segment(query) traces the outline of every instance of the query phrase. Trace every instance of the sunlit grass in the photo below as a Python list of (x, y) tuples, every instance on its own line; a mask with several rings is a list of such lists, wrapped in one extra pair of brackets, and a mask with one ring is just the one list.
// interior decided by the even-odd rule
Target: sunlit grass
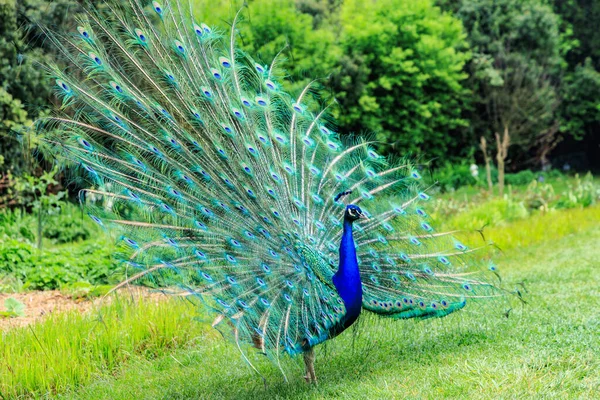
[(491, 241), (503, 250), (507, 250), (559, 239), (565, 236), (585, 231), (600, 224), (600, 205), (584, 208), (564, 210), (552, 210), (548, 212), (540, 213), (524, 218), (517, 218), (513, 221), (508, 221), (504, 216), (518, 214), (518, 210), (510, 210), (504, 201), (493, 201), (452, 217), (444, 222), (439, 230), (452, 229), (463, 229), (471, 234), (473, 241), (481, 236), (475, 231), (482, 228), (486, 240)]
[(158, 301), (138, 298), (134, 301), (130, 298), (121, 295), (112, 299), (111, 303), (85, 315), (74, 312), (52, 315), (43, 322), (23, 328), (13, 329), (0, 333), (0, 398), (8, 398), (56, 393), (78, 384), (87, 384), (99, 374), (113, 374), (118, 367), (132, 357), (155, 358), (182, 347), (206, 335), (207, 327), (193, 320), (194, 315), (193, 308), (180, 299), (173, 299)]

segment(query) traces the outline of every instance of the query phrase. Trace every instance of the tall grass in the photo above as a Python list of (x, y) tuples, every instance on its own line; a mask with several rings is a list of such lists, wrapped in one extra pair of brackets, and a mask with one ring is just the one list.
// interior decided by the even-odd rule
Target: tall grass
[(22, 396), (39, 396), (61, 392), (72, 386), (85, 384), (99, 374), (111, 374), (116, 372), (121, 365), (134, 355), (150, 359), (156, 358), (174, 349), (184, 347), (208, 334), (207, 325), (194, 322), (194, 308), (180, 298), (158, 301), (141, 298), (134, 300), (120, 296), (95, 311), (83, 315), (73, 312), (52, 315), (41, 323), (0, 333), (0, 398), (14, 398)]
[(520, 217), (519, 205), (512, 205), (502, 200), (494, 200), (470, 210), (456, 215), (446, 219), (439, 230), (462, 229), (468, 233), (472, 242), (481, 237), (477, 230), (482, 228), (486, 239), (491, 241), (503, 251), (559, 239), (568, 235), (587, 230), (598, 225), (600, 220), (600, 204), (591, 207), (563, 210), (551, 210), (547, 212), (534, 214), (527, 217)]

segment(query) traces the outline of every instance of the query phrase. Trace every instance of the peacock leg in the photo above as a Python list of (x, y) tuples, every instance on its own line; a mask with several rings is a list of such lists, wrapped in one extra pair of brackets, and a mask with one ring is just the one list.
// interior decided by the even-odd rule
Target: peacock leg
[(312, 347), (304, 353), (304, 359), (306, 371), (305, 379), (307, 383), (312, 383), (317, 384), (317, 380), (314, 367), (315, 355), (314, 347), (313, 349)]

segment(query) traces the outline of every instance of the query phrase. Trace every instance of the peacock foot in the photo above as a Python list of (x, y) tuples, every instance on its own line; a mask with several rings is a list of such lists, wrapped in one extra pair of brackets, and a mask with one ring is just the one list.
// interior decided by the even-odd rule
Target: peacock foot
[(315, 355), (314, 348), (311, 348), (304, 353), (304, 358), (306, 373), (304, 378), (308, 384), (312, 383), (317, 384), (317, 380), (314, 367)]

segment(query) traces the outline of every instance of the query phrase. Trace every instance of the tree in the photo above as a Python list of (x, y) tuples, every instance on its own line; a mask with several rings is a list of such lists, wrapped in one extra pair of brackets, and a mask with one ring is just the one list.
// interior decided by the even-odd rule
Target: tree
[(570, 158), (572, 163), (581, 163), (580, 167), (587, 167), (585, 160), (581, 160), (581, 153), (587, 153), (589, 161), (594, 164), (596, 168), (600, 167), (600, 158), (598, 154), (600, 142), (600, 31), (597, 24), (600, 19), (600, 2), (593, 0), (552, 0), (555, 11), (561, 16), (564, 30), (570, 34), (571, 43), (565, 52), (565, 58), (568, 64), (561, 95), (563, 99), (560, 111), (561, 116), (560, 130), (567, 139), (559, 147), (557, 151), (568, 157), (568, 153), (577, 154), (577, 160)]
[(460, 21), (436, 7), (428, 0), (384, 0), (375, 2), (366, 0), (348, 0), (343, 3), (341, 14), (341, 44), (344, 54), (331, 82), (339, 105), (337, 119), (344, 131), (359, 133), (374, 132), (381, 150), (390, 153), (403, 154), (410, 153), (423, 154), (429, 157), (448, 159), (451, 154), (463, 154), (467, 152), (461, 132), (468, 122), (461, 116), (461, 110), (469, 96), (462, 83), (467, 77), (463, 69), (470, 57), (464, 32)]
[(0, 0), (0, 81), (0, 156), (6, 160), (2, 169), (22, 170), (25, 166), (26, 153), (17, 141), (17, 134), (26, 129), (39, 114), (51, 96), (50, 85), (47, 85), (44, 74), (37, 64), (49, 60), (53, 55), (53, 49), (47, 48), (39, 30), (36, 29), (36, 23), (59, 28), (74, 16), (68, 12), (76, 8), (76, 2), (72, 0), (60, 0), (49, 2), (38, 0)]
[(298, 93), (313, 79), (319, 79), (324, 82), (333, 69), (337, 59), (341, 58), (341, 50), (337, 44), (333, 26), (329, 22), (331, 15), (329, 7), (338, 7), (334, 3), (306, 0), (297, 3), (289, 0), (249, 0), (246, 8), (243, 1), (231, 2), (227, 0), (193, 0), (196, 18), (213, 26), (229, 29), (230, 24), (237, 12), (241, 9), (240, 20), (236, 27), (238, 31), (237, 43), (258, 62), (271, 63), (277, 56), (277, 66), (276, 73), (288, 80), (279, 79), (286, 90), (293, 94)]
[[(561, 54), (561, 41), (558, 18), (549, 7), (536, 0), (466, 0), (461, 2), (457, 14), (462, 20), (469, 34), (473, 56), (468, 68), (471, 77), (469, 83), (475, 95), (473, 111), (470, 116), (472, 130), (480, 136), (496, 140), (496, 156), (499, 172), (499, 187), (502, 194), (505, 162), (511, 163), (513, 167), (525, 164), (540, 164), (546, 157), (548, 152), (556, 143), (558, 129), (554, 128), (558, 117), (556, 110), (559, 104), (558, 87), (560, 83), (563, 61)], [(534, 149), (538, 157), (529, 157)], [(538, 146), (543, 146), (543, 151), (539, 151)]]
[(24, 57), (18, 49), (24, 44), (21, 35), (18, 30), (16, 1), (12, 0), (0, 2), (0, 18), (3, 22), (0, 26), (0, 133), (0, 157), (6, 160), (2, 169), (7, 168), (13, 164), (13, 160), (18, 160), (22, 158), (18, 148), (15, 148), (14, 140), (11, 136), (15, 130), (20, 130), (30, 122), (30, 118), (20, 98), (16, 96), (28, 93), (24, 90), (25, 83), (21, 81), (23, 76), (27, 80), (35, 80), (27, 64), (23, 65)]
[(591, 127), (598, 129), (598, 125), (600, 122), (600, 73), (593, 67), (591, 59), (589, 57), (583, 64), (576, 66), (574, 71), (566, 76), (563, 91), (564, 103), (561, 111), (562, 117), (561, 129), (580, 140), (583, 138)]
[[(558, 118), (556, 111), (559, 104), (557, 92), (553, 82), (543, 68), (522, 59), (519, 54), (515, 57), (508, 56), (504, 59), (497, 58), (496, 63), (500, 73), (501, 85), (496, 85), (485, 81), (480, 84), (481, 92), (486, 95), (482, 100), (496, 139), (499, 193), (503, 194), (505, 160), (507, 159), (509, 146), (516, 146), (517, 156), (525, 154), (532, 148), (543, 145), (541, 150), (552, 148), (556, 143), (556, 125)], [(546, 158), (547, 150), (536, 153)], [(539, 160), (543, 167), (545, 161)]]
[(583, 65), (589, 57), (592, 66), (597, 70), (600, 68), (600, 31), (598, 28), (598, 22), (600, 19), (600, 2), (596, 0), (554, 0), (550, 2), (555, 11), (561, 18), (565, 28), (577, 43), (569, 49), (565, 58), (572, 70), (576, 65)]

